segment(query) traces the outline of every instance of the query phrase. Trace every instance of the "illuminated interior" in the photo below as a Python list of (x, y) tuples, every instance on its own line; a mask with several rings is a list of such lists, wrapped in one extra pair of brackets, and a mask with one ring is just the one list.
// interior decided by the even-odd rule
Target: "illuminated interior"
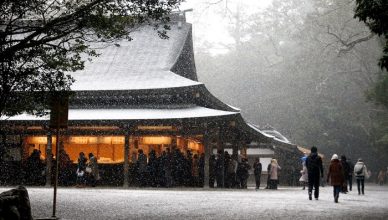
[[(124, 150), (125, 136), (66, 136), (60, 138), (60, 142), (63, 143), (63, 147), (66, 152), (74, 163), (76, 163), (80, 152), (84, 152), (86, 156), (90, 153), (93, 153), (97, 158), (99, 164), (107, 164), (124, 163)], [(179, 148), (185, 155), (188, 149), (194, 154), (200, 154), (204, 152), (202, 141), (201, 143), (202, 136), (191, 137), (171, 136), (140, 136), (132, 138), (130, 145), (129, 161), (136, 161), (138, 150), (142, 149), (147, 156), (151, 150), (155, 151), (157, 156), (159, 156), (168, 148)], [(25, 141), (25, 153), (24, 157), (26, 158), (31, 154), (34, 149), (40, 150), (42, 160), (46, 160), (47, 136), (28, 136)], [(52, 138), (52, 150), (55, 159), (56, 141), (55, 135)]]

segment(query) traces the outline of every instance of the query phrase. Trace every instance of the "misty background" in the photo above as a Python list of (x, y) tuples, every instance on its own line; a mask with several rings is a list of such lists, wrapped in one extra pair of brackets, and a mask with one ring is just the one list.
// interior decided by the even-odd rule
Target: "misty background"
[(314, 144), (329, 159), (333, 153), (350, 157), (354, 163), (361, 156), (374, 173), (388, 166), (387, 156), (388, 136), (385, 131), (388, 126), (388, 111), (367, 100), (367, 93), (374, 85), (378, 75), (382, 71), (377, 65), (384, 42), (372, 33), (366, 25), (354, 18), (355, 1), (351, 0), (188, 0), (181, 8), (194, 10), (186, 13), (187, 21), (193, 24), (194, 46), (197, 72), (199, 78), (213, 94), (228, 104), (240, 108), (245, 119), (261, 127), (270, 126), (279, 131), (295, 144), (309, 148)]

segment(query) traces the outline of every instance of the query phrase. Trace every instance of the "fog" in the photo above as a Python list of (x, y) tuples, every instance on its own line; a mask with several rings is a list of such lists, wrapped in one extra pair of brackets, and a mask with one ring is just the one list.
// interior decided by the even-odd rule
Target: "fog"
[(200, 1), (188, 0), (183, 8), (193, 8), (193, 12), (186, 12), (187, 21), (193, 24), (194, 46), (197, 72), (199, 78), (215, 96), (227, 103), (241, 109), (245, 119), (261, 127), (270, 126), (279, 131), (295, 144), (307, 147), (314, 145), (330, 159), (331, 153), (344, 154), (354, 161), (361, 156), (371, 165), (373, 171), (388, 166), (378, 161), (386, 159), (384, 135), (381, 122), (387, 119), (387, 111), (367, 101), (367, 91), (374, 85), (377, 75), (381, 71), (377, 64), (382, 50), (382, 40), (372, 34), (366, 25), (354, 18), (355, 1), (341, 0), (336, 1), (300, 0), (247, 1), (243, 0), (206, 0)]

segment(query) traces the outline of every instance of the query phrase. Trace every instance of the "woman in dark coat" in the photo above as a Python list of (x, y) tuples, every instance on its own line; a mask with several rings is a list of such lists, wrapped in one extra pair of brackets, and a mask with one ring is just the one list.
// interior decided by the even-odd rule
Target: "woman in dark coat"
[(340, 161), (339, 162), (338, 155), (336, 154), (334, 154), (331, 159), (331, 163), (330, 164), (328, 173), (327, 178), (327, 182), (331, 184), (333, 187), (333, 191), (334, 199), (335, 203), (338, 203), (339, 194), (342, 186), (344, 182), (344, 175), (343, 168)]

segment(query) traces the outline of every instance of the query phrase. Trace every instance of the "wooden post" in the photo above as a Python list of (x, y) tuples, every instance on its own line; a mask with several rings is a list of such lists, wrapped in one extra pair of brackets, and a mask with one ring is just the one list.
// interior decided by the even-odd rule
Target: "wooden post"
[(52, 136), (51, 132), (48, 132), (47, 137), (46, 157), (46, 182), (45, 186), (47, 187), (51, 187), (51, 183), (52, 167)]
[(124, 180), (123, 187), (126, 188), (130, 185), (128, 183), (129, 181), (129, 158), (128, 158), (130, 150), (130, 146), (129, 141), (130, 143), (129, 133), (126, 133), (125, 135), (124, 152)]
[(60, 128), (67, 128), (68, 119), (69, 99), (69, 94), (66, 92), (56, 92), (50, 95), (51, 103), (50, 119), (49, 128), (56, 128), (56, 147), (55, 156), (56, 156), (54, 185), (53, 206), (52, 218), (57, 219), (56, 214), (57, 192), (58, 179), (59, 167), (59, 144)]
[(204, 188), (209, 188), (209, 176), (210, 172), (209, 167), (209, 162), (212, 149), (212, 147), (210, 141), (209, 135), (206, 131), (203, 137), (204, 151), (205, 155), (205, 159), (204, 164), (205, 162), (204, 173)]
[(52, 218), (57, 219), (56, 215), (56, 211), (57, 193), (58, 178), (59, 168), (59, 141), (60, 131), (59, 122), (56, 129), (56, 147), (55, 154), (56, 158), (55, 169), (54, 188), (53, 206)]
[[(224, 164), (225, 159), (224, 146), (225, 145), (224, 140), (224, 132), (222, 127), (219, 128), (218, 146), (218, 150), (220, 150), (222, 151), (221, 156), (221, 187), (224, 188), (225, 186), (225, 162)], [(217, 182), (217, 186), (218, 188), (218, 184)]]
[(235, 138), (232, 143), (233, 150), (232, 155), (233, 157), (238, 158), (238, 151), (239, 145), (239, 141)]

